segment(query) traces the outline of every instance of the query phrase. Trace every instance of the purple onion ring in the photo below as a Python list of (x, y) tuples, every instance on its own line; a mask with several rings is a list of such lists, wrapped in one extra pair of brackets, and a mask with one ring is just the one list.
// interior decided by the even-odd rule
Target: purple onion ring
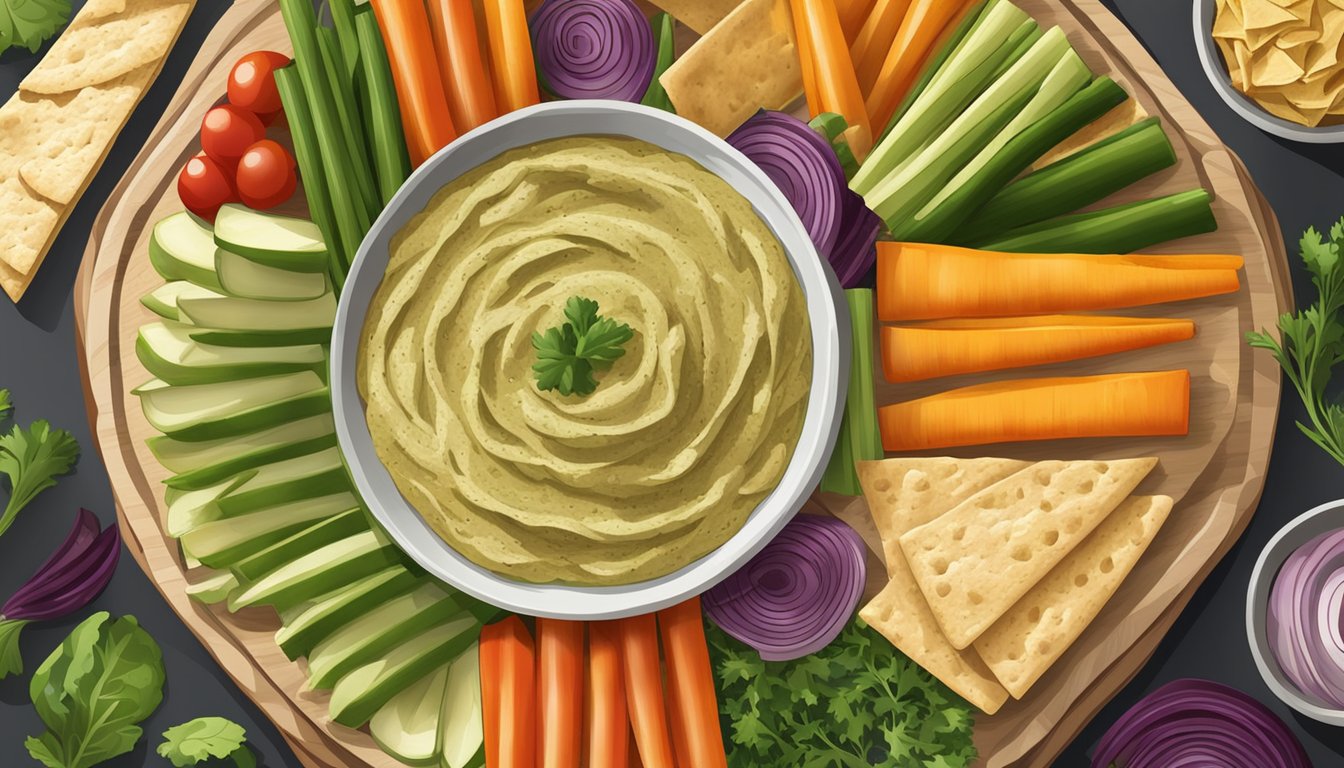
[(572, 99), (611, 99), (639, 103), (647, 90), (655, 69), (657, 52), (650, 24), (632, 0), (546, 0), (529, 21), (537, 66), (545, 87), (557, 97)]

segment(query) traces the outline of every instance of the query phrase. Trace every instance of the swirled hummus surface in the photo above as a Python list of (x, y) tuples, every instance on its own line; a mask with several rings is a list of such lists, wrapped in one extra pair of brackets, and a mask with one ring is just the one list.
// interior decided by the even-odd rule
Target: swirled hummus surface
[[(481, 566), (518, 580), (603, 585), (630, 583), (671, 573), (725, 543), (782, 477), (799, 437), (811, 381), (810, 323), (802, 292), (781, 246), (744, 197), (690, 159), (633, 139), (578, 137), (545, 142), (503, 154), (448, 184), (392, 241), (390, 263), (367, 316), (359, 353), (358, 382), (375, 448), (402, 494), (448, 544)], [(598, 389), (585, 397), (538, 389), (532, 335), (565, 322), (563, 307), (574, 295), (596, 300), (602, 312), (634, 330), (622, 357), (597, 375)]]

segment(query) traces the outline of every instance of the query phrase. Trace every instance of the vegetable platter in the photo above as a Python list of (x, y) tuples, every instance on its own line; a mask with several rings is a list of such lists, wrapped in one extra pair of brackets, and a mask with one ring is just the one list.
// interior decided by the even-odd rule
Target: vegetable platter
[[(1113, 77), (1148, 114), (1159, 118), (1176, 152), (1176, 165), (1127, 188), (1105, 205), (1202, 187), (1212, 193), (1218, 231), (1170, 243), (1154, 253), (1235, 253), (1245, 258), (1237, 293), (1130, 312), (1137, 317), (1168, 315), (1196, 320), (1199, 333), (1190, 341), (1101, 358), (1037, 367), (1031, 375), (1072, 376), (1139, 370), (1190, 369), (1191, 422), (1188, 437), (1009, 444), (938, 451), (959, 457), (991, 456), (1034, 461), (1066, 455), (1101, 460), (1153, 455), (1161, 463), (1136, 491), (1174, 498), (1176, 509), (1136, 568), (1076, 643), (1024, 697), (976, 720), (974, 731), (980, 766), (1048, 766), (1090, 718), (1139, 670), (1209, 571), (1240, 535), (1259, 499), (1278, 409), (1280, 376), (1269, 355), (1254, 355), (1241, 339), (1252, 328), (1269, 327), (1292, 305), (1285, 256), (1274, 217), (1236, 158), (1219, 141), (1117, 19), (1096, 0), (1019, 0), (1018, 5), (1045, 28), (1058, 24), (1092, 73)], [(200, 587), (168, 530), (162, 481), (168, 476), (145, 444), (155, 434), (132, 390), (151, 377), (136, 356), (137, 333), (152, 317), (140, 298), (164, 283), (146, 257), (153, 225), (181, 208), (175, 183), (179, 169), (196, 153), (200, 116), (218, 101), (233, 62), (252, 50), (292, 51), (277, 4), (264, 0), (238, 0), (225, 14), (200, 51), (158, 126), (97, 218), (76, 288), (77, 314), (90, 419), (114, 487), (124, 539), (145, 572), (227, 672), (277, 725), (304, 764), (310, 766), (398, 766), (366, 732), (337, 725), (328, 715), (331, 695), (306, 689), (307, 665), (289, 660), (276, 644), (277, 615), (268, 607), (244, 608), (234, 613), (192, 600), (187, 590)], [(854, 525), (869, 543), (867, 600), (884, 583), (881, 550), (862, 498), (818, 493), (812, 511), (826, 511)], [(969, 374), (926, 383), (889, 384), (875, 365), (877, 405), (905, 401), (951, 387), (997, 381), (1004, 374)], [(679, 50), (695, 37), (689, 29), (678, 28)]]

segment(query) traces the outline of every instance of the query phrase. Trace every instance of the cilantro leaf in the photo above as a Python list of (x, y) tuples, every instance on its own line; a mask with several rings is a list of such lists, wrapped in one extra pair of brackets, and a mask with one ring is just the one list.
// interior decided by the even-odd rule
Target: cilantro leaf
[(25, 47), (31, 52), (36, 52), (40, 46), (69, 21), (72, 9), (71, 0), (0, 0), (0, 53), (13, 46)]
[(240, 725), (221, 717), (201, 717), (170, 728), (162, 734), (165, 740), (156, 750), (159, 755), (166, 758), (177, 768), (187, 768), (209, 760), (230, 758), (238, 768), (250, 768), (255, 765), (255, 759), (246, 745), (246, 732)]
[(1283, 314), (1278, 323), (1280, 342), (1264, 331), (1247, 332), (1246, 339), (1251, 347), (1270, 351), (1298, 393), (1307, 410), (1309, 424), (1296, 424), (1304, 434), (1338, 462), (1344, 465), (1344, 407), (1328, 400), (1327, 389), (1335, 369), (1344, 359), (1344, 262), (1341, 258), (1341, 246), (1344, 242), (1344, 218), (1331, 227), (1328, 240), (1314, 228), (1309, 228), (1299, 241), (1299, 253), (1309, 272), (1319, 295), (1311, 306), (1294, 314)]
[(0, 421), (6, 420), (13, 408), (9, 390), (5, 389), (0, 389)]
[(0, 473), (8, 477), (10, 484), (10, 497), (0, 519), (0, 535), (5, 532), (20, 511), (42, 491), (54, 485), (56, 477), (69, 471), (78, 459), (80, 448), (74, 437), (65, 430), (53, 429), (46, 420), (37, 420), (26, 430), (15, 425), (8, 434), (0, 435)]
[(532, 345), (537, 354), (537, 361), (532, 367), (538, 388), (544, 391), (557, 390), (563, 395), (590, 395), (598, 386), (593, 372), (608, 367), (625, 354), (624, 344), (634, 337), (630, 326), (598, 314), (599, 304), (591, 299), (575, 296), (568, 300), (564, 309), (567, 323), (532, 335)]

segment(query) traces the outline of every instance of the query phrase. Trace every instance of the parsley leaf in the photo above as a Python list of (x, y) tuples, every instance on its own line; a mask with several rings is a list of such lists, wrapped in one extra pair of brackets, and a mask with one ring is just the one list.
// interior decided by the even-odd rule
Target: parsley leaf
[(55, 34), (70, 19), (72, 7), (70, 0), (0, 0), (0, 53), (13, 46), (25, 47), (31, 52), (36, 52), (41, 45)]
[(0, 421), (6, 420), (13, 408), (9, 390), (5, 389), (0, 389)]
[(79, 444), (68, 431), (52, 428), (46, 420), (37, 420), (26, 430), (15, 425), (8, 434), (0, 435), (0, 474), (7, 476), (10, 482), (10, 498), (0, 518), (0, 535), (5, 532), (20, 511), (42, 491), (54, 485), (56, 477), (69, 471), (79, 457)]
[(1327, 388), (1334, 370), (1344, 359), (1344, 269), (1340, 248), (1344, 240), (1344, 218), (1330, 229), (1328, 241), (1314, 227), (1307, 230), (1299, 242), (1300, 254), (1318, 291), (1318, 297), (1311, 306), (1294, 314), (1282, 314), (1278, 323), (1282, 344), (1264, 331), (1247, 332), (1246, 339), (1252, 347), (1271, 351), (1298, 393), (1307, 410), (1309, 424), (1296, 423), (1302, 432), (1337, 461), (1344, 465), (1344, 406), (1328, 400)]
[(170, 728), (162, 734), (165, 740), (156, 750), (159, 755), (166, 758), (177, 768), (187, 768), (210, 760), (231, 758), (237, 768), (255, 768), (255, 758), (246, 746), (246, 732), (240, 725), (221, 717), (201, 717)]
[(591, 299), (575, 296), (567, 301), (564, 311), (567, 322), (561, 326), (549, 328), (543, 333), (533, 333), (531, 342), (539, 360), (532, 366), (539, 390), (557, 390), (563, 395), (589, 395), (597, 388), (597, 382), (593, 375), (595, 370), (605, 369), (625, 354), (624, 344), (634, 337), (630, 326), (598, 314), (599, 304)]
[(814, 768), (881, 766), (892, 768), (965, 768), (977, 758), (972, 739), (973, 718), (970, 706), (857, 619), (832, 644), (815, 654), (789, 662), (768, 662), (709, 623), (705, 628), (719, 688), (720, 715), (728, 738), (728, 764), (736, 768)]

